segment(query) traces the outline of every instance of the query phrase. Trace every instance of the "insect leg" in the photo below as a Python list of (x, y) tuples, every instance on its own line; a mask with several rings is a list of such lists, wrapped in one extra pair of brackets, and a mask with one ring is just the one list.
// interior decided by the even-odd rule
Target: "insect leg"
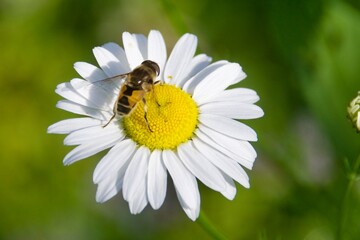
[(110, 119), (103, 127), (104, 128), (115, 118), (116, 114), (115, 112)]
[(102, 127), (104, 128), (114, 119), (116, 115), (116, 111), (118, 102), (116, 101), (113, 107), (113, 114), (109, 121)]
[(164, 80), (158, 80), (153, 83), (155, 85), (159, 84), (162, 85), (165, 83)]
[(155, 81), (151, 87), (152, 89), (152, 91), (151, 91), (154, 98), (155, 98), (155, 102), (157, 103), (158, 107), (160, 107), (160, 105), (158, 101), (157, 100), (156, 95), (154, 89), (154, 85), (161, 84), (162, 86), (163, 82), (162, 80), (157, 80), (159, 81)]
[(145, 98), (142, 99), (142, 100), (144, 104), (144, 117), (147, 127), (151, 133), (152, 132), (153, 132), (150, 127), (148, 122), (147, 115), (147, 109), (148, 111)]

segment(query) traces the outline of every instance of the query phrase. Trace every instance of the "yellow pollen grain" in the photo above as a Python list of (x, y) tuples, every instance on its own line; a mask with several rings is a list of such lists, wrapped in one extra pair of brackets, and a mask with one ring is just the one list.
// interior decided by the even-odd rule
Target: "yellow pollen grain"
[(198, 109), (196, 104), (189, 94), (174, 86), (165, 84), (154, 85), (154, 91), (149, 93), (145, 96), (147, 108), (148, 107), (147, 116), (149, 127), (146, 124), (144, 116), (144, 105), (141, 101), (130, 115), (123, 118), (123, 126), (129, 138), (130, 138), (140, 145), (147, 146), (150, 150), (159, 149), (174, 149), (179, 145), (187, 141), (192, 137), (197, 125), (198, 119)]

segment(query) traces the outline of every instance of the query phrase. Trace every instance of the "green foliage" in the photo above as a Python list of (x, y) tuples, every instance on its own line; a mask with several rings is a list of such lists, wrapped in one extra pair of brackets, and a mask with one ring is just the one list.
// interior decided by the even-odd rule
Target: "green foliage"
[(210, 0), (188, 1), (163, 0), (155, 1), (136, 0), (132, 1), (97, 0), (12, 1), (0, 1), (0, 99), (1, 103), (0, 200), (0, 239), (204, 239), (208, 237), (197, 224), (192, 223), (181, 210), (172, 186), (169, 187), (165, 203), (160, 210), (154, 211), (148, 208), (140, 215), (131, 215), (125, 202), (118, 196), (103, 205), (95, 203), (95, 187), (92, 183), (92, 172), (101, 154), (67, 167), (62, 166), (62, 159), (71, 148), (62, 145), (63, 136), (47, 135), (46, 130), (49, 125), (59, 120), (74, 116), (55, 108), (56, 101), (60, 99), (54, 92), (56, 85), (77, 76), (71, 65), (76, 61), (95, 62), (91, 52), (92, 47), (110, 41), (121, 43), (121, 32), (127, 31), (147, 34), (150, 29), (159, 29), (166, 39), (169, 48), (184, 31), (189, 31), (199, 36), (199, 52), (205, 52), (215, 60), (224, 59), (240, 63), (249, 77), (238, 86), (253, 88), (260, 94), (259, 104), (265, 111), (265, 118), (245, 123), (256, 129), (259, 139), (254, 145), (259, 154), (254, 169), (250, 172), (251, 188), (247, 190), (239, 187), (235, 201), (228, 201), (218, 194), (201, 186), (202, 209), (222, 233), (231, 239), (356, 239), (360, 234), (359, 184), (356, 179), (350, 184), (343, 166), (343, 158), (349, 159), (349, 166), (353, 166), (360, 152), (360, 137), (346, 118), (346, 107), (360, 88), (360, 6), (358, 1), (297, 1), (285, 0), (262, 1)]

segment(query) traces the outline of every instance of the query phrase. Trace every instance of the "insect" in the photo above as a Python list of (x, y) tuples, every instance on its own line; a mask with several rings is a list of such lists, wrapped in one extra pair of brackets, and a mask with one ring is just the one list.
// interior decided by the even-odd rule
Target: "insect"
[(144, 102), (144, 118), (148, 129), (152, 132), (149, 126), (147, 118), (147, 109), (145, 97), (146, 93), (154, 91), (153, 90), (154, 85), (159, 83), (161, 81), (155, 81), (157, 75), (159, 75), (160, 71), (158, 64), (150, 60), (145, 60), (137, 67), (133, 71), (128, 73), (115, 76), (109, 79), (118, 78), (125, 78), (124, 82), (120, 89), (118, 96), (113, 108), (113, 114), (111, 118), (103, 127), (105, 127), (114, 119), (117, 114), (121, 116), (126, 116), (130, 115), (140, 101)]

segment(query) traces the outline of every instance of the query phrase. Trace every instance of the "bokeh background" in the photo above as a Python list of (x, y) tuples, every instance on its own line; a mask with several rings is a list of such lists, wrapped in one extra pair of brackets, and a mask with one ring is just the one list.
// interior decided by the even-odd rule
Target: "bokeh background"
[(65, 239), (210, 239), (200, 226), (188, 219), (181, 209), (171, 183), (163, 207), (157, 212), (148, 207), (139, 215), (131, 215), (125, 202), (120, 195), (103, 204), (95, 203), (96, 186), (92, 182), (92, 171), (104, 152), (66, 168), (62, 164), (62, 159), (71, 148), (62, 145), (63, 135), (47, 135), (46, 130), (50, 124), (75, 115), (54, 108), (60, 97), (54, 93), (56, 85), (78, 76), (71, 66), (77, 61), (96, 63), (91, 51), (93, 47), (111, 41), (121, 44), (122, 31), (147, 34), (151, 28), (160, 30), (165, 38), (169, 53), (178, 38), (187, 31), (196, 34), (199, 40), (198, 52), (204, 52), (217, 60), (224, 59), (240, 63), (249, 77), (239, 85), (255, 89), (261, 98), (258, 104), (265, 110), (265, 116), (261, 119), (245, 122), (258, 132), (259, 142), (253, 143), (259, 154), (253, 170), (248, 172), (251, 180), (251, 189), (245, 189), (239, 186), (236, 198), (231, 202), (200, 184), (202, 209), (223, 234), (233, 239), (360, 239), (360, 185), (356, 183), (350, 189), (347, 200), (343, 200), (349, 183), (348, 176), (360, 151), (360, 138), (346, 117), (346, 107), (360, 89), (360, 4), (358, 0), (337, 1), (313, 0), (295, 1), (291, 0), (251, 1), (225, 0), (220, 1), (204, 0), (153, 0), (0, 0), (0, 7), (0, 202), (0, 239), (12, 240)]

